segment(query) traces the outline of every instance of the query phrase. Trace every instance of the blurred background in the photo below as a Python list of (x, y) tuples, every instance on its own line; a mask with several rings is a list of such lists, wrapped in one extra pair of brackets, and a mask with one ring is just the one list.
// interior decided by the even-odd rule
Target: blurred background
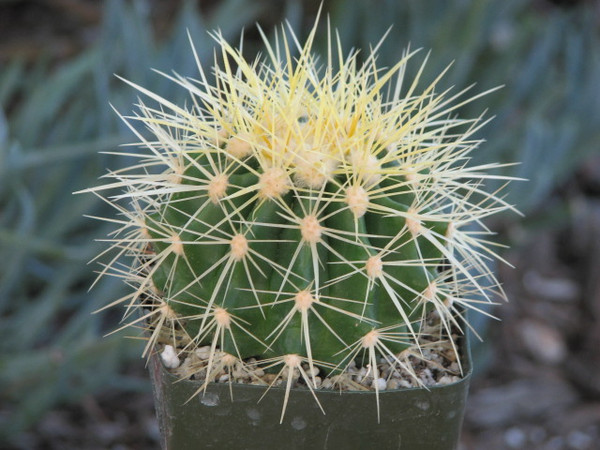
[[(98, 184), (97, 177), (126, 163), (126, 158), (104, 153), (134, 139), (108, 105), (126, 114), (131, 111), (137, 93), (114, 77), (115, 73), (175, 101), (185, 101), (185, 92), (150, 69), (192, 76), (197, 74), (186, 32), (190, 33), (205, 67), (210, 67), (213, 44), (206, 31), (218, 28), (235, 43), (243, 28), (248, 56), (261, 46), (255, 23), (269, 31), (286, 19), (301, 36), (313, 24), (320, 0), (212, 0), (190, 1), (1, 0), (0, 9), (0, 449), (157, 449), (158, 435), (151, 394), (138, 339), (123, 339), (123, 332), (103, 337), (118, 326), (120, 311), (91, 314), (123, 293), (119, 280), (103, 279), (88, 293), (97, 266), (86, 264), (105, 246), (93, 240), (105, 237), (111, 227), (86, 217), (113, 213), (92, 195), (72, 196), (72, 192)], [(476, 117), (486, 110), (496, 118), (480, 132), (487, 141), (473, 157), (479, 161), (521, 162), (504, 173), (531, 181), (513, 183), (508, 199), (526, 215), (506, 214), (488, 224), (509, 247), (502, 254), (516, 269), (501, 264), (496, 268), (511, 301), (493, 311), (502, 322), (473, 319), (486, 341), (475, 345), (476, 370), (464, 425), (462, 450), (531, 449), (597, 449), (600, 438), (600, 229), (600, 2), (580, 0), (324, 0), (323, 8), (340, 34), (345, 49), (370, 47), (393, 25), (380, 56), (379, 65), (391, 65), (407, 46), (432, 50), (425, 77), (430, 79), (453, 61), (453, 66), (440, 87), (476, 85), (477, 92), (501, 85), (505, 87), (460, 110), (461, 117)]]

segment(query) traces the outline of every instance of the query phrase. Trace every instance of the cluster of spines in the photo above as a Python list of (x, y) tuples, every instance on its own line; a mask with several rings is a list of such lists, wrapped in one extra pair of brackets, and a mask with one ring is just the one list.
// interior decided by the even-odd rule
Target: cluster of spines
[[(114, 181), (92, 192), (117, 187), (125, 191), (107, 199), (123, 217), (110, 220), (121, 225), (110, 238), (115, 255), (102, 272), (121, 277), (135, 288), (131, 294), (113, 303), (125, 303), (129, 325), (150, 321), (153, 331), (147, 349), (151, 349), (164, 328), (174, 344), (183, 332), (188, 348), (210, 345), (209, 369), (223, 364), (222, 357), (238, 361), (256, 355), (272, 365), (300, 371), (309, 388), (312, 378), (303, 373), (302, 362), (331, 372), (342, 371), (352, 359), (363, 357), (374, 372), (379, 357), (389, 358), (404, 367), (397, 355), (406, 348), (419, 347), (424, 322), (433, 310), (440, 320), (440, 338), (463, 328), (458, 309), (478, 309), (478, 303), (492, 301), (492, 292), (503, 295), (487, 263), (497, 257), (481, 220), (509, 207), (497, 193), (486, 193), (484, 183), (495, 164), (469, 168), (469, 154), (481, 143), (473, 137), (484, 122), (453, 118), (452, 113), (464, 103), (465, 90), (454, 95), (434, 92), (439, 78), (417, 94), (420, 71), (409, 87), (402, 85), (405, 66), (412, 54), (406, 54), (397, 65), (384, 71), (376, 67), (376, 50), (359, 66), (356, 52), (344, 59), (339, 44), (330, 48), (324, 69), (311, 52), (316, 26), (302, 47), (293, 34), (282, 33), (272, 46), (265, 37), (268, 59), (249, 63), (218, 34), (213, 35), (222, 50), (221, 64), (214, 63), (215, 82), (210, 84), (200, 65), (200, 81), (168, 76), (189, 91), (192, 107), (180, 107), (130, 82), (159, 106), (152, 108), (140, 102), (140, 115), (124, 118), (147, 151), (124, 152), (140, 159), (137, 165), (107, 174)], [(133, 122), (144, 123), (153, 139), (138, 131)], [(132, 258), (132, 265), (122, 266), (121, 256)], [(142, 306), (143, 316), (132, 315)]]

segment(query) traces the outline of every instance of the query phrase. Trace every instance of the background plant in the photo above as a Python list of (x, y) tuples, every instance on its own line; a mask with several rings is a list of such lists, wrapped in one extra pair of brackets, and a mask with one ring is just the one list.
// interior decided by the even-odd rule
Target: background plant
[(45, 60), (29, 67), (17, 60), (4, 67), (0, 75), (0, 99), (3, 105), (12, 105), (9, 116), (0, 115), (0, 328), (0, 381), (2, 385), (2, 434), (13, 435), (37, 420), (49, 409), (60, 403), (80, 401), (84, 395), (99, 389), (145, 389), (143, 382), (120, 372), (119, 367), (136, 356), (137, 343), (125, 343), (117, 337), (102, 339), (108, 331), (105, 321), (119, 318), (92, 314), (102, 303), (94, 298), (119, 296), (122, 286), (108, 279), (97, 285), (92, 297), (88, 293), (93, 269), (87, 265), (101, 247), (92, 241), (106, 232), (83, 215), (99, 215), (108, 208), (99, 200), (72, 196), (72, 192), (92, 183), (107, 167), (122, 164), (114, 155), (100, 154), (125, 142), (128, 131), (110, 109), (109, 101), (119, 108), (135, 101), (135, 95), (114, 77), (116, 73), (144, 82), (157, 91), (176, 99), (181, 95), (172, 84), (151, 75), (149, 67), (167, 70), (177, 66), (182, 73), (190, 73), (196, 62), (189, 60), (187, 30), (199, 40), (199, 58), (210, 61), (212, 45), (206, 40), (206, 31), (219, 25), (226, 36), (234, 37), (244, 25), (257, 17), (261, 7), (242, 1), (222, 1), (209, 18), (202, 17), (190, 2), (181, 11), (170, 35), (160, 43), (155, 39), (145, 3), (109, 1), (106, 7), (97, 43), (76, 57), (55, 69)]

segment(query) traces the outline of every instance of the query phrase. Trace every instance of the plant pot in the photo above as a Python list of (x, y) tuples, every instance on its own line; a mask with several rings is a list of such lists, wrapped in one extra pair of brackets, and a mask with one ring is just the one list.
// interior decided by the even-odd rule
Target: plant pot
[(380, 392), (380, 424), (377, 420), (377, 406), (374, 392), (344, 392), (325, 390), (315, 391), (326, 414), (322, 413), (308, 389), (292, 389), (282, 424), (280, 419), (285, 389), (273, 387), (261, 400), (266, 387), (240, 384), (211, 384), (204, 395), (193, 395), (201, 385), (199, 381), (180, 380), (165, 369), (159, 357), (155, 356), (151, 359), (150, 370), (152, 376), (157, 413), (162, 436), (162, 447), (169, 450), (234, 449), (361, 449), (451, 450), (457, 448), (472, 368), (468, 339), (462, 339), (463, 366), (466, 374), (460, 381), (448, 385), (425, 388), (400, 389)]

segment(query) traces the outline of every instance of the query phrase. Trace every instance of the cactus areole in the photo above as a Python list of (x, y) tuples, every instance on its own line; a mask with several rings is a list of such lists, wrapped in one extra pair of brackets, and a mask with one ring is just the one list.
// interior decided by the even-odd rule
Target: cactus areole
[[(511, 207), (484, 186), (487, 180), (503, 178), (489, 172), (500, 165), (470, 166), (470, 154), (482, 143), (474, 136), (483, 124), (481, 119), (457, 119), (457, 109), (484, 94), (465, 99), (467, 89), (457, 93), (437, 90), (440, 77), (421, 87), (422, 65), (412, 80), (404, 72), (415, 52), (406, 51), (398, 63), (385, 69), (376, 65), (378, 45), (371, 53), (342, 55), (341, 45), (328, 33), (329, 48), (321, 58), (313, 53), (316, 24), (302, 45), (290, 29), (265, 40), (264, 57), (248, 61), (217, 32), (212, 35), (218, 45), (216, 62), (209, 76), (198, 62), (199, 74), (195, 79), (165, 75), (189, 92), (189, 101), (178, 105), (128, 81), (148, 100), (140, 100), (136, 115), (122, 117), (139, 139), (139, 147), (122, 151), (136, 161), (130, 166), (107, 174), (111, 183), (91, 190), (117, 208), (119, 217), (108, 219), (119, 227), (110, 238), (115, 256), (101, 271), (121, 278), (133, 288), (131, 294), (117, 301), (126, 307), (126, 323), (145, 327), (148, 337), (147, 355), (159, 344), (170, 344), (180, 354), (206, 349), (202, 368), (206, 385), (232, 366), (248, 369), (248, 359), (289, 388), (293, 377), (312, 391), (319, 387), (315, 377), (343, 375), (350, 366), (366, 368), (376, 392), (386, 386), (378, 367), (383, 357), (393, 370), (413, 374), (407, 355), (426, 360), (425, 347), (449, 340), (467, 327), (460, 312), (504, 296), (487, 264), (496, 257), (482, 219)], [(117, 195), (103, 193), (118, 188)]]

